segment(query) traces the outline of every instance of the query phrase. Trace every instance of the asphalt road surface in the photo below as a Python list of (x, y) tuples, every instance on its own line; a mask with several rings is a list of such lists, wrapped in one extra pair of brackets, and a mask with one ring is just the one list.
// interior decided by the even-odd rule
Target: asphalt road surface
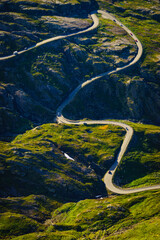
[(97, 28), (99, 24), (99, 20), (96, 15), (96, 13), (102, 14), (102, 17), (113, 21), (121, 27), (134, 39), (138, 49), (137, 54), (133, 61), (128, 64), (123, 66), (124, 67), (119, 67), (114, 70), (105, 72), (94, 77), (86, 81), (78, 86), (73, 90), (62, 104), (58, 107), (57, 111), (57, 115), (56, 119), (58, 123), (71, 124), (77, 125), (84, 124), (110, 124), (120, 126), (126, 130), (126, 134), (120, 150), (117, 156), (116, 160), (104, 177), (104, 182), (107, 189), (118, 194), (126, 194), (133, 193), (160, 188), (160, 185), (146, 187), (135, 189), (123, 189), (114, 185), (112, 181), (113, 181), (113, 177), (118, 165), (127, 149), (128, 146), (132, 138), (133, 134), (133, 128), (128, 125), (120, 122), (104, 120), (97, 120), (85, 121), (75, 120), (75, 121), (67, 119), (63, 117), (62, 112), (65, 106), (69, 104), (80, 90), (87, 85), (107, 75), (118, 72), (124, 69), (128, 68), (138, 62), (141, 57), (143, 52), (143, 48), (141, 43), (134, 33), (125, 26), (112, 15), (105, 11), (98, 10), (91, 14), (93, 22), (92, 26), (84, 30), (74, 33), (66, 35), (58, 36), (51, 38), (47, 39), (36, 44), (35, 45), (11, 55), (2, 57), (0, 57), (0, 61), (7, 60), (11, 58), (16, 58), (16, 56), (24, 53), (38, 47), (51, 42), (70, 37), (85, 33), (93, 30)]
[(63, 117), (62, 112), (65, 106), (67, 106), (74, 98), (79, 91), (84, 87), (92, 82), (101, 78), (104, 76), (121, 71), (122, 70), (128, 68), (138, 62), (141, 57), (143, 52), (143, 48), (141, 43), (139, 40), (132, 31), (125, 26), (113, 16), (107, 12), (106, 12), (99, 10), (97, 12), (102, 14), (102, 17), (112, 20), (125, 30), (135, 41), (137, 45), (137, 50), (138, 48), (137, 54), (133, 61), (128, 64), (111, 71), (108, 71), (98, 75), (86, 81), (73, 90), (64, 102), (58, 107), (57, 112), (57, 122), (60, 123), (79, 125), (82, 124), (110, 124), (119, 126), (125, 129), (126, 130), (126, 134), (120, 150), (114, 163), (107, 172), (104, 177), (104, 181), (106, 188), (115, 193), (120, 194), (127, 194), (139, 192), (149, 190), (155, 189), (159, 189), (160, 185), (157, 185), (151, 186), (135, 189), (123, 189), (113, 184), (113, 177), (118, 166), (123, 156), (124, 155), (131, 140), (133, 135), (133, 128), (126, 124), (114, 121), (97, 120), (85, 121), (75, 120), (75, 121), (67, 119)]
[(23, 50), (19, 51), (20, 52), (15, 51), (16, 53), (15, 55), (14, 53), (8, 56), (0, 57), (0, 61), (3, 61), (8, 59), (13, 58), (24, 53), (29, 51), (33, 49), (46, 44), (57, 40), (63, 39), (74, 36), (88, 32), (97, 28), (99, 24), (99, 20), (96, 15), (97, 14), (91, 13), (91, 17), (93, 21), (93, 25), (90, 27), (86, 29), (75, 33), (59, 36), (58, 36), (51, 38), (47, 39), (36, 44), (35, 45)]

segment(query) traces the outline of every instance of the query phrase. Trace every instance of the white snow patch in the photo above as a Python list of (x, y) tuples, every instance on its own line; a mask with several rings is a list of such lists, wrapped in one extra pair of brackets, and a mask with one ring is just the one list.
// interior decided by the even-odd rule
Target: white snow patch
[(68, 159), (74, 161), (76, 161), (66, 153), (64, 153), (64, 156)]

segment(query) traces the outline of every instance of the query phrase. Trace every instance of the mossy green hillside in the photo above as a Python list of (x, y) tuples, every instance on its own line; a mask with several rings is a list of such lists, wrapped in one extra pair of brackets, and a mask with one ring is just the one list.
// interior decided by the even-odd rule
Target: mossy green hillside
[[(152, 219), (152, 217), (155, 222), (154, 218), (159, 216), (159, 196), (160, 198), (159, 191), (152, 191), (154, 192), (149, 192), (137, 194), (133, 194), (129, 196), (123, 196), (113, 197), (107, 198), (103, 200), (87, 200), (81, 201), (77, 203), (69, 203), (64, 205), (56, 210), (53, 214), (51, 221), (51, 225), (49, 228), (50, 232), (55, 227), (62, 224), (62, 228), (66, 225), (70, 226), (74, 225), (80, 228), (85, 233), (83, 236), (90, 238), (90, 235), (93, 236), (91, 239), (95, 237), (94, 233), (100, 231), (106, 238), (108, 234), (108, 237), (113, 234), (121, 235), (119, 233), (127, 230), (146, 220)], [(156, 233), (160, 233), (158, 228)]]
[[(142, 43), (144, 50), (143, 58), (143, 62), (141, 65), (144, 69), (146, 68), (152, 72), (156, 72), (159, 68), (159, 53), (160, 33), (159, 28), (160, 30), (160, 13), (159, 2), (154, 0), (150, 1), (123, 1), (114, 1), (114, 3), (110, 1), (100, 1), (102, 0), (98, 1), (100, 7), (108, 9), (111, 13), (116, 14), (122, 23), (123, 23), (130, 29), (135, 33)], [(156, 31), (154, 30), (157, 29)]]
[(134, 130), (134, 135), (128, 152), (124, 156), (119, 166), (115, 175), (115, 182), (119, 185), (125, 185), (125, 187), (132, 187), (136, 188), (141, 186), (154, 185), (160, 183), (160, 128), (159, 126), (140, 124), (130, 123)]
[[(158, 20), (154, 19), (150, 12), (149, 8), (142, 8), (142, 4), (133, 6), (133, 10), (130, 5), (134, 3), (132, 1), (127, 4), (123, 3), (123, 11), (120, 11), (120, 6), (123, 1), (119, 2), (116, 1), (113, 5), (107, 3), (106, 9), (112, 13), (135, 33), (142, 43), (144, 51), (142, 58), (137, 66), (127, 69), (127, 74), (123, 72), (113, 75), (108, 78), (103, 79), (91, 84), (79, 92), (73, 102), (67, 106), (64, 112), (68, 118), (79, 119), (84, 117), (98, 119), (107, 118), (128, 119), (126, 118), (149, 122), (159, 123), (159, 119), (158, 115), (159, 109), (159, 89), (159, 41), (160, 34), (158, 30), (154, 32), (155, 28), (160, 29)], [(121, 51), (113, 51), (114, 47), (109, 55), (108, 50), (108, 43), (111, 42), (114, 46), (114, 42), (118, 40), (127, 40), (131, 43), (128, 46), (128, 55), (133, 57), (136, 52), (135, 46), (133, 44), (130, 36), (118, 28), (114, 22), (104, 19), (100, 17), (100, 25), (95, 35), (96, 41), (86, 47), (93, 53), (98, 53), (103, 64), (105, 63), (105, 70), (99, 67), (98, 71), (94, 73), (93, 68), (89, 68), (92, 76), (116, 67), (125, 65), (126, 51), (122, 52), (123, 44), (121, 44)], [(155, 1), (155, 6), (151, 0), (148, 6), (152, 6), (153, 11), (158, 12), (159, 6)], [(139, 18), (134, 14), (140, 11), (143, 18)], [(102, 1), (100, 6), (104, 8), (106, 2)], [(131, 14), (127, 15), (127, 9), (130, 7)], [(97, 59), (95, 58), (93, 64), (98, 65)], [(90, 75), (88, 73), (85, 77), (89, 79)], [(144, 5), (149, 3), (143, 1)], [(146, 11), (149, 11), (146, 18)], [(101, 51), (104, 46), (105, 51)], [(119, 8), (115, 7), (119, 4)], [(79, 111), (76, 110), (78, 106)]]
[[(114, 160), (118, 150), (123, 140), (125, 131), (117, 127), (107, 125), (105, 128), (100, 126), (75, 126), (51, 124), (47, 124), (35, 128), (21, 135), (19, 135), (10, 143), (4, 142), (0, 142), (1, 156), (1, 196), (18, 196), (32, 194), (41, 194), (49, 196), (62, 201), (83, 199), (87, 197), (93, 197), (100, 193), (107, 194), (103, 183), (101, 179)], [(64, 152), (74, 159), (74, 161), (65, 157)], [(25, 188), (22, 186), (25, 182)]]
[(55, 209), (61, 205), (61, 204), (48, 198), (43, 195), (30, 195), (26, 197), (16, 197), (0, 198), (0, 239), (10, 239), (10, 236), (17, 236), (37, 231), (43, 231), (45, 228), (43, 224), (44, 223), (46, 219), (51, 217), (51, 210)]
[[(16, 61), (13, 59), (2, 63), (0, 71), (0, 77), (4, 90), (0, 94), (1, 99), (0, 103), (0, 107), (3, 107), (4, 114), (2, 116), (1, 124), (0, 128), (7, 132), (8, 128), (11, 133), (15, 133), (15, 129), (9, 121), (5, 121), (5, 116), (10, 112), (11, 119), (14, 123), (14, 119), (15, 111), (18, 118), (23, 120), (20, 124), (24, 124), (23, 118), (25, 118), (33, 123), (38, 124), (48, 122), (54, 119), (56, 109), (60, 103), (72, 89), (79, 83), (80, 73), (84, 71), (84, 66), (79, 66), (79, 73), (77, 73), (77, 59), (75, 58), (70, 59), (70, 45), (67, 52), (66, 46), (71, 44), (67, 41), (58, 41), (31, 51), (17, 57)], [(76, 18), (70, 18), (65, 12), (60, 9), (64, 7), (63, 4), (61, 4), (54, 1), (49, 1), (44, 3), (44, 1), (4, 1), (0, 5), (1, 17), (0, 15), (1, 25), (1, 37), (0, 41), (1, 47), (1, 56), (11, 55), (15, 51), (19, 51), (28, 48), (45, 39), (60, 35), (77, 31), (82, 28), (86, 28), (91, 25), (91, 21), (86, 14), (79, 20), (79, 24), (76, 24)], [(70, 5), (81, 5), (81, 1), (65, 1), (65, 6), (67, 10)], [(26, 122), (24, 129), (30, 128)], [(74, 62), (69, 68), (67, 63)], [(66, 18), (61, 17), (61, 13), (65, 14)], [(17, 134), (21, 131), (17, 128), (16, 128)], [(82, 1), (84, 4), (90, 1)], [(59, 11), (55, 6), (60, 7)], [(7, 97), (11, 95), (13, 96), (11, 98)], [(22, 94), (18, 94), (20, 90)], [(19, 95), (17, 100), (17, 95)]]
[[(144, 50), (144, 60), (141, 66), (145, 68), (145, 67), (149, 67), (151, 72), (151, 68), (155, 73), (159, 68), (159, 63), (158, 65), (159, 59), (159, 53), (158, 55), (159, 50), (160, 34), (159, 28), (160, 30), (160, 23), (155, 20), (151, 19), (149, 19), (145, 20), (145, 23), (144, 22), (139, 19), (137, 19), (133, 17), (127, 17), (124, 19), (121, 18), (122, 22), (130, 28), (138, 37), (142, 43)], [(154, 30), (156, 27), (157, 31), (155, 32)], [(144, 23), (145, 25), (145, 29), (144, 27)], [(157, 64), (157, 65), (155, 64), (156, 62)]]
[[(118, 151), (124, 131), (118, 133), (119, 129), (108, 128), (93, 130), (92, 126), (82, 126), (79, 133), (73, 133), (73, 128), (70, 129), (67, 125), (65, 130), (62, 125), (60, 130), (59, 127), (56, 129), (59, 130), (55, 138), (52, 133), (57, 131), (53, 127), (50, 130), (46, 127), (38, 128), (18, 137), (11, 143), (1, 143), (1, 168), (0, 169), (2, 180), (1, 194), (5, 197), (10, 196), (26, 195), (25, 197), (0, 199), (1, 212), (1, 239), (160, 239), (160, 222), (159, 222), (159, 191), (135, 194), (99, 200), (85, 200), (77, 203), (69, 203), (61, 207), (53, 213), (53, 218), (44, 224), (43, 223), (47, 218), (50, 218), (50, 213), (59, 205), (52, 200), (46, 200), (44, 197), (26, 196), (32, 193), (43, 194), (62, 201), (59, 195), (63, 192), (66, 201), (76, 194), (78, 199), (95, 196), (97, 193), (92, 191), (94, 185), (95, 188), (99, 187), (100, 193), (104, 191), (99, 187), (101, 181), (96, 179), (97, 175), (100, 180), (104, 170), (107, 170), (109, 165), (112, 164), (116, 152)], [(75, 84), (82, 80), (82, 74), (86, 79), (95, 74), (103, 72), (107, 68), (116, 67), (113, 54), (107, 56), (105, 51), (102, 53), (93, 52), (92, 44), (95, 45), (96, 49), (102, 47), (106, 39), (102, 41), (101, 37), (106, 37), (104, 31), (106, 31), (105, 24), (113, 31), (114, 30), (114, 23), (103, 19), (96, 39), (92, 39), (93, 43), (86, 47), (88, 44), (85, 38), (78, 38), (82, 45), (78, 48), (75, 42), (77, 38), (71, 44), (69, 40), (63, 43), (65, 49), (67, 44), (69, 54), (60, 54), (60, 48), (50, 45), (48, 51), (47, 48), (40, 48), (17, 58), (16, 68), (12, 60), (6, 64), (2, 64), (1, 81), (16, 84), (17, 89), (22, 89), (40, 102), (43, 96), (43, 104), (48, 107), (50, 102), (53, 111)], [(145, 50), (142, 62), (140, 62), (141, 72), (139, 68), (129, 72), (130, 80), (121, 75), (120, 81), (135, 83), (133, 76), (136, 73), (138, 78), (143, 78), (146, 82), (153, 82), (158, 90), (158, 46), (159, 45), (159, 22), (156, 20), (156, 13), (158, 18), (158, 1), (98, 1), (104, 10), (108, 10), (120, 19), (137, 34)], [(159, 183), (159, 127), (133, 124), (136, 133), (117, 174), (119, 183), (134, 187)], [(13, 52), (16, 48), (18, 51), (26, 46), (29, 46), (40, 40), (50, 37), (49, 29), (40, 18), (41, 15), (51, 15), (43, 2), (43, 7), (40, 0), (20, 2), (25, 13), (8, 14), (7, 19), (2, 13), (3, 23), (8, 32), (8, 29), (12, 30), (12, 35), (2, 32), (1, 54)], [(107, 134), (109, 141), (104, 143), (104, 139), (98, 136), (96, 131)], [(15, 3), (20, 1), (6, 1), (8, 11), (19, 11), (19, 7), (9, 8), (9, 2)], [(61, 64), (61, 60), (65, 55), (68, 57), (64, 59), (73, 64), (71, 69), (66, 64)], [(109, 41), (118, 40), (111, 32), (107, 31)], [(64, 158), (62, 151), (64, 151), (74, 158), (75, 161)], [(112, 97), (110, 103), (112, 107), (116, 106), (115, 114), (119, 104), (116, 98), (115, 104)], [(18, 30), (25, 30), (25, 37), (14, 32)], [(135, 103), (130, 96), (130, 101), (132, 110), (138, 101)], [(9, 88), (5, 96), (14, 96)], [(153, 109), (158, 101), (158, 97), (151, 104)], [(44, 109), (36, 107), (36, 115)], [(12, 104), (7, 105), (8, 99), (3, 102), (5, 107), (12, 106)], [(115, 33), (118, 34), (119, 31), (120, 40), (123, 35), (117, 28)], [(39, 5), (29, 5), (24, 8), (26, 2), (32, 4), (38, 3)], [(86, 57), (80, 58), (77, 49)], [(56, 29), (51, 35), (62, 33)], [(91, 100), (97, 100), (95, 94), (92, 94)], [(66, 14), (62, 5), (60, 13)], [(100, 59), (105, 65), (100, 69)], [(14, 105), (16, 103), (16, 112), (19, 106), (14, 98)], [(47, 73), (47, 67), (51, 66), (50, 74)], [(71, 1), (79, 6), (80, 1)], [(128, 168), (130, 176), (123, 170)], [(129, 47), (129, 55), (134, 48)], [(78, 78), (73, 82), (67, 79), (75, 79), (75, 76)], [(120, 95), (124, 98), (125, 95), (123, 90)], [(8, 116), (11, 116), (11, 111), (7, 110)], [(58, 140), (58, 135), (62, 135), (62, 139)], [(51, 91), (51, 86), (54, 85), (54, 91)], [(19, 16), (22, 20), (18, 22), (17, 19)], [(152, 29), (157, 29), (157, 35)], [(103, 110), (102, 104), (97, 104)], [(132, 118), (138, 118), (133, 113)], [(138, 97), (144, 101), (145, 97)], [(52, 54), (50, 47), (54, 48)], [(116, 92), (120, 85), (115, 88)], [(136, 180), (134, 174), (137, 172)], [(38, 54), (39, 60), (35, 57)], [(84, 65), (88, 58), (87, 65)], [(151, 108), (151, 115), (154, 115)], [(14, 113), (15, 119), (18, 116)], [(25, 123), (28, 129), (28, 122)], [(14, 130), (18, 125), (14, 125)], [(72, 133), (74, 140), (70, 136)], [(155, 13), (147, 12), (149, 10)], [(72, 17), (73, 11), (70, 11)], [(51, 72), (54, 72), (54, 78)], [(47, 80), (46, 88), (44, 86)], [(92, 150), (90, 146), (92, 141)], [(4, 39), (8, 40), (4, 43)], [(123, 177), (125, 175), (127, 181)], [(81, 106), (79, 101), (78, 106)], [(97, 110), (97, 115), (100, 116)], [(77, 65), (81, 61), (81, 64)]]
[(95, 239), (137, 239), (137, 240), (150, 238), (158, 240), (160, 235), (159, 227), (160, 225), (159, 219), (160, 199), (159, 191), (154, 190), (135, 194), (118, 196), (110, 196), (109, 198), (99, 199), (88, 199), (80, 201), (76, 203), (72, 202), (65, 204), (53, 211), (52, 217), (45, 222), (45, 228), (39, 232), (37, 230), (33, 233), (23, 235), (15, 237), (13, 234), (11, 239), (19, 240), (24, 239), (30, 239), (28, 240), (43, 238), (48, 240), (53, 239), (59, 239), (61, 240), (66, 239), (70, 240)]
[[(34, 193), (35, 194), (47, 194), (59, 199), (61, 191), (64, 191), (64, 199), (70, 198), (74, 192), (76, 198), (82, 198), (86, 196), (94, 196), (100, 192), (95, 188), (99, 183), (102, 188), (102, 192), (104, 191), (102, 183), (100, 179), (113, 163), (124, 136), (124, 131), (116, 127), (107, 125), (105, 126), (73, 126), (65, 125), (47, 124), (33, 129), (22, 135), (18, 135), (17, 138), (10, 143), (1, 142), (1, 193), (4, 197), (9, 194), (13, 195)], [(130, 183), (128, 186), (136, 187), (146, 185), (153, 185), (159, 183), (159, 126), (128, 123), (134, 126), (135, 132), (128, 151), (125, 155), (115, 176), (115, 182), (119, 185)], [(64, 158), (64, 152), (74, 159), (75, 161)], [(25, 190), (22, 186), (23, 181), (27, 182)], [(31, 188), (33, 192), (29, 192)]]
[[(90, 0), (82, 1), (64, 1), (62, 0), (58, 2), (54, 1), (45, 1), (45, 2), (41, 0), (37, 1), (27, 1), (13, 0), (9, 1), (5, 0), (1, 2), (0, 8), (1, 14), (0, 18), (1, 22), (1, 40), (0, 42), (2, 47), (0, 54), (3, 55), (11, 54), (13, 51), (18, 50), (18, 51), (24, 49), (24, 47), (29, 47), (38, 42), (53, 36), (59, 35), (63, 33), (67, 33), (67, 29), (61, 29), (61, 27), (56, 26), (50, 22), (45, 21), (47, 17), (52, 18), (58, 15), (58, 16), (62, 15), (68, 17), (72, 12), (72, 17), (77, 14), (76, 7), (83, 10), (82, 18), (85, 18), (87, 14), (91, 9)], [(84, 7), (88, 8), (88, 12), (86, 8)], [(72, 32), (72, 28), (70, 31)]]
[(97, 80), (86, 86), (79, 91), (75, 97), (72, 102), (67, 105), (64, 110), (64, 116), (70, 119), (81, 119), (85, 118), (94, 119), (129, 119), (135, 121), (140, 121), (144, 123), (151, 123), (159, 125), (159, 110), (160, 106), (159, 101), (159, 89), (158, 84), (151, 82), (146, 82), (146, 79), (137, 75), (133, 77), (133, 73), (130, 68), (130, 75), (122, 74), (116, 74)]
[(37, 231), (40, 226), (40, 224), (37, 224), (37, 222), (28, 218), (23, 215), (14, 213), (6, 212), (5, 213), (1, 213), (0, 228), (0, 235), (1, 239), (4, 239), (5, 237), (15, 235), (13, 236), (24, 234), (28, 234), (26, 233)]
[[(33, 151), (35, 154), (40, 148), (42, 153), (48, 149), (49, 150), (47, 145), (43, 145), (43, 141), (47, 140), (53, 142), (57, 146), (63, 151), (67, 151), (67, 153), (71, 154), (73, 158), (78, 158), (79, 155), (82, 155), (87, 158), (91, 154), (95, 162), (99, 163), (104, 159), (111, 156), (114, 157), (113, 150), (114, 152), (115, 148), (119, 148), (122, 142), (125, 131), (119, 127), (110, 125), (100, 126), (102, 125), (90, 125), (84, 126), (86, 125), (76, 126), (72, 125), (45, 124), (28, 131), (24, 134), (18, 135), (12, 143), (13, 144), (17, 144), (21, 147), (27, 145), (28, 149)], [(100, 149), (100, 144), (102, 146)]]
[[(54, 42), (33, 50), (3, 63), (0, 71), (1, 81), (4, 83), (11, 83), (15, 85), (15, 90), (10, 91), (9, 87), (5, 86), (2, 99), (1, 107), (9, 108), (13, 115), (15, 111), (21, 116), (37, 124), (49, 122), (54, 118), (57, 107), (79, 83), (91, 77), (114, 68), (121, 66), (132, 60), (136, 53), (136, 46), (131, 37), (121, 28), (116, 25), (116, 23), (100, 17), (100, 25), (98, 29), (84, 35)], [(4, 0), (1, 6), (3, 11), (1, 18), (3, 24), (2, 29), (1, 43), (3, 56), (12, 53), (16, 50), (24, 49), (25, 47), (29, 47), (42, 40), (69, 32), (75, 32), (77, 25), (73, 26), (69, 22), (66, 28), (60, 23), (64, 17), (57, 17), (69, 12), (61, 11), (63, 7), (66, 9), (69, 3), (84, 7), (81, 1), (77, 3), (70, 1), (65, 2), (65, 4), (58, 5), (60, 8), (54, 8), (54, 4), (39, 2), (24, 1), (23, 4), (19, 1), (15, 1), (5, 2)], [(157, 103), (151, 111), (147, 109), (145, 115), (149, 116), (149, 120), (156, 119), (156, 124), (159, 120), (157, 110), (159, 107), (158, 103), (159, 93), (157, 92), (158, 84), (158, 61), (156, 60), (158, 56), (159, 32), (153, 33), (154, 29), (159, 27), (159, 22), (151, 16), (153, 14), (148, 14), (146, 19), (138, 19), (134, 12), (141, 11), (140, 15), (146, 16), (142, 8), (139, 10), (137, 4), (131, 10), (131, 0), (128, 5), (124, 2), (115, 2), (111, 4), (111, 1), (99, 1), (99, 8), (106, 10), (112, 13), (125, 23), (139, 36), (145, 50), (143, 57), (143, 64), (139, 65), (142, 71), (137, 67), (129, 72), (130, 76), (130, 81), (134, 83), (133, 79), (135, 74), (148, 83), (153, 83), (149, 95), (154, 96), (153, 102)], [(139, 105), (135, 111), (130, 113), (127, 108), (125, 114), (116, 116), (118, 102), (124, 102), (120, 107), (120, 112), (123, 112), (124, 106), (126, 106), (125, 89), (121, 89), (123, 99), (120, 101), (112, 97), (108, 99), (113, 107), (108, 110), (111, 112), (111, 118), (126, 118), (142, 120), (147, 118), (142, 114), (136, 114), (136, 112), (142, 110)], [(88, 22), (86, 14), (79, 19), (79, 13), (76, 7), (73, 12), (76, 13), (74, 21), (81, 25), (81, 21), (85, 22), (84, 29), (91, 24), (91, 20)], [(151, 1), (149, 4), (154, 10), (159, 6)], [(15, 96), (19, 90), (23, 91), (22, 98)], [(99, 89), (94, 89), (94, 95), (98, 94)], [(99, 100), (96, 100), (99, 105), (103, 106)], [(97, 114), (101, 118), (100, 112), (96, 110)], [(146, 98), (138, 97), (145, 102)], [(22, 106), (23, 100), (27, 106)], [(56, 12), (49, 12), (51, 8)], [(151, 40), (150, 32), (154, 36)], [(119, 78), (123, 81), (124, 75)], [(54, 29), (50, 29), (50, 23)], [(149, 106), (148, 102), (143, 104)], [(128, 16), (127, 11), (131, 11)], [(39, 7), (42, 11), (38, 12)], [(146, 6), (147, 7), (148, 3), (145, 1)], [(7, 4), (3, 10), (4, 4)], [(33, 14), (34, 10), (38, 11)], [(149, 98), (149, 102), (153, 100)], [(90, 118), (94, 118), (91, 114)], [(10, 94), (13, 97), (9, 98)], [(104, 112), (102, 107), (101, 112)], [(3, 117), (2, 122), (5, 122)], [(140, 89), (146, 89), (145, 87)]]
[(62, 204), (54, 200), (50, 199), (43, 195), (29, 195), (25, 197), (14, 197), (0, 198), (0, 208), (1, 208), (0, 212), (2, 213), (9, 212), (10, 214), (14, 213), (24, 215), (29, 218), (34, 220), (40, 223), (43, 223), (46, 219), (50, 218), (51, 214), (50, 209), (55, 209), (60, 206)]

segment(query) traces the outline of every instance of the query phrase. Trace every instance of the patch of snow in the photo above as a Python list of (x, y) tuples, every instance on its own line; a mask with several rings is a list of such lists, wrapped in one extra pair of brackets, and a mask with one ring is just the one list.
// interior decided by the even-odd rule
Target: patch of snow
[(64, 153), (64, 156), (68, 159), (74, 161), (76, 161), (66, 153)]

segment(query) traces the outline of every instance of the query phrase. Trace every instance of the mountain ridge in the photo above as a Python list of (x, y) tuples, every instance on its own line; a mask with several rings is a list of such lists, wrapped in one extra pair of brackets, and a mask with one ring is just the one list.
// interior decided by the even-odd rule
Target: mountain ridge
[[(136, 239), (159, 239), (159, 190), (150, 191), (122, 196), (118, 196), (106, 191), (101, 180), (105, 172), (113, 163), (119, 150), (124, 134), (122, 129), (107, 125), (101, 126), (76, 126), (49, 124), (39, 125), (48, 122), (52, 122), (56, 114), (57, 107), (76, 86), (106, 69), (110, 70), (130, 61), (129, 54), (133, 58), (136, 51), (134, 42), (111, 21), (100, 18), (100, 25), (99, 29), (79, 37), (58, 41), (24, 54), (1, 64), (0, 111), (0, 127), (1, 131), (0, 152), (0, 176), (1, 180), (0, 217), (0, 239), (7, 239), (63, 239)], [(69, 115), (74, 119), (77, 115), (76, 106), (80, 111), (81, 117), (108, 117), (108, 113), (111, 113), (110, 117), (124, 118), (132, 120), (125, 122), (134, 128), (135, 135), (117, 171), (114, 181), (120, 186), (134, 188), (159, 183), (159, 127), (151, 124), (145, 125), (144, 122), (159, 123), (159, 91), (158, 28), (159, 24), (158, 1), (145, 1), (145, 10), (141, 1), (120, 1), (91, 1), (86, 1), (89, 7), (91, 2), (111, 12), (127, 25), (141, 39), (145, 51), (142, 59), (136, 66), (129, 71), (112, 75), (109, 80), (104, 78), (96, 84), (92, 84), (82, 95), (76, 97)], [(16, 8), (12, 9), (10, 14), (6, 14), (9, 24), (2, 18), (8, 34), (2, 31), (0, 36), (2, 49), (1, 56), (8, 52), (12, 52), (51, 36), (48, 31), (47, 22), (42, 20), (40, 16), (53, 13), (49, 5), (39, 0), (20, 1), (16, 0), (8, 1), (4, 0), (0, 7), (7, 2), (11, 6), (19, 3), (26, 15), (20, 14), (31, 23), (25, 26), (28, 32), (27, 27), (34, 26), (36, 31), (27, 35), (26, 41), (18, 41), (17, 35), (25, 28), (20, 24), (25, 22), (17, 19), (21, 17), (14, 13), (15, 18), (11, 17)], [(73, 25), (79, 15), (76, 11), (72, 26), (63, 18), (54, 17), (55, 27), (51, 28), (55, 36), (62, 31), (68, 31), (78, 29), (78, 25)], [(66, 1), (73, 4), (72, 10), (77, 9), (82, 9), (82, 1)], [(119, 109), (118, 100), (124, 108), (126, 101), (130, 108), (124, 115), (121, 107), (117, 115)], [(92, 23), (85, 18), (89, 8), (83, 11), (83, 22), (87, 27)], [(104, 103), (106, 92), (109, 96), (110, 108)], [(12, 31), (13, 39), (8, 39), (9, 31)], [(88, 106), (83, 107), (84, 96)], [(60, 10), (66, 6), (62, 2)], [(154, 31), (153, 26), (157, 26), (157, 32)], [(99, 101), (95, 109), (95, 101)], [(85, 114), (90, 109), (90, 115)], [(104, 110), (106, 115), (101, 115)], [(72, 15), (72, 11), (66, 13)], [(68, 27), (64, 27), (64, 21)], [(146, 105), (148, 110), (143, 109)], [(6, 40), (4, 45), (4, 35)], [(129, 110), (131, 115), (127, 114)]]

